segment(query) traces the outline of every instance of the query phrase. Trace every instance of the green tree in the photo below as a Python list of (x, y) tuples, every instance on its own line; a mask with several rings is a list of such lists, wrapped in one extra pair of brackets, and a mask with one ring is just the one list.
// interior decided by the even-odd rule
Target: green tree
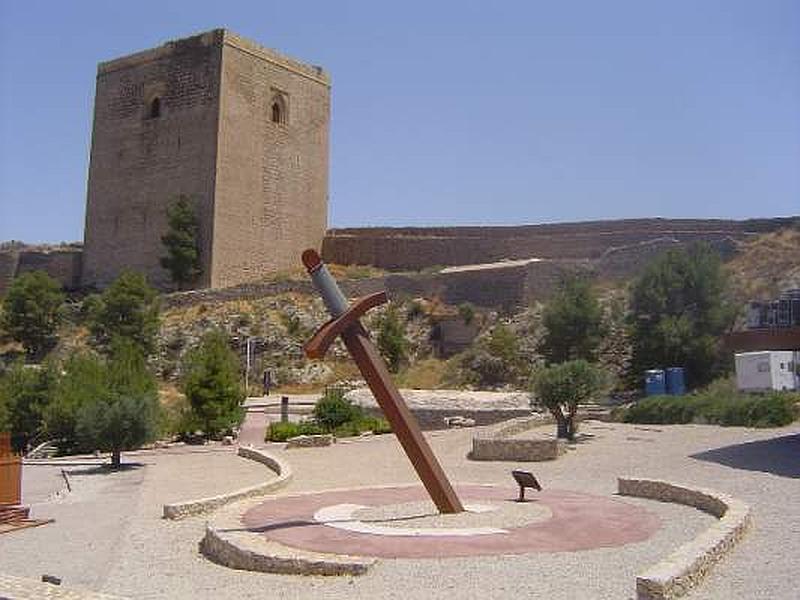
[(195, 282), (201, 273), (199, 245), (199, 226), (197, 216), (191, 200), (186, 195), (181, 195), (167, 208), (168, 231), (161, 239), (167, 254), (160, 259), (161, 266), (169, 271), (173, 280), (180, 290)]
[(55, 382), (56, 373), (49, 363), (41, 367), (27, 366), (17, 362), (9, 368), (0, 379), (0, 405), (5, 406), (6, 418), (11, 434), (12, 444), (17, 451), (24, 451), (32, 440), (42, 431), (43, 415), (49, 403)]
[(45, 427), (50, 437), (56, 440), (63, 453), (95, 450), (90, 446), (81, 446), (76, 430), (79, 411), (87, 405), (100, 399), (105, 399), (109, 393), (109, 385), (108, 370), (105, 363), (95, 354), (84, 352), (71, 355), (61, 367), (61, 375), (54, 388), (51, 401), (43, 413)]
[(407, 352), (408, 344), (405, 338), (405, 330), (403, 322), (401, 320), (395, 307), (389, 306), (378, 322), (377, 345), (380, 352), (387, 362), (390, 371), (396, 373), (407, 360)]
[(65, 298), (59, 283), (42, 271), (34, 271), (23, 274), (13, 281), (3, 301), (2, 325), (11, 337), (22, 344), (27, 354), (33, 357), (40, 356), (54, 345), (57, 339), (56, 333), (61, 319), (61, 309)]
[(472, 347), (463, 354), (460, 360), (461, 366), (469, 383), (481, 387), (493, 387), (505, 384), (515, 384), (524, 378), (526, 369), (518, 338), (513, 331), (503, 324), (497, 324), (487, 335), (479, 339)]
[(119, 468), (121, 464), (121, 451), (137, 448), (155, 438), (159, 421), (159, 406), (155, 379), (147, 368), (145, 357), (138, 345), (129, 339), (117, 338), (112, 345), (110, 356), (105, 366), (107, 386), (106, 390), (97, 390), (101, 395), (84, 402), (77, 412), (75, 431), (78, 440), (83, 446), (112, 452), (112, 468)]
[(594, 360), (603, 335), (602, 310), (588, 280), (579, 276), (573, 276), (564, 280), (545, 308), (543, 314), (543, 323), (547, 329), (539, 350), (548, 363), (558, 363), (577, 359)]
[(556, 420), (557, 426), (557, 434), (558, 438), (574, 439), (576, 428), (575, 418), (577, 413), (578, 404), (592, 398), (602, 389), (604, 374), (599, 368), (582, 359), (547, 366), (539, 371), (533, 377), (533, 402), (538, 402), (549, 410)]
[(720, 336), (732, 326), (736, 310), (726, 301), (727, 281), (718, 253), (707, 244), (699, 243), (685, 249), (671, 250), (653, 261), (635, 282), (631, 294), (631, 334), (633, 347), (632, 368), (638, 379), (647, 368), (675, 366), (685, 366), (688, 383), (694, 388), (709, 382), (726, 370), (726, 364), (719, 342)]
[(240, 366), (237, 356), (230, 348), (227, 336), (222, 331), (211, 331), (204, 336), (199, 346), (188, 354), (185, 367), (182, 388), (197, 418), (203, 425), (206, 437), (214, 437), (223, 431), (238, 426), (244, 414), (240, 404), (245, 399), (240, 379)]
[(8, 401), (4, 394), (0, 393), (0, 432), (9, 432), (11, 427), (11, 420), (10, 411), (8, 405)]
[(109, 351), (113, 340), (118, 337), (130, 340), (146, 355), (152, 354), (159, 325), (159, 309), (157, 292), (148, 285), (144, 275), (126, 270), (98, 297), (90, 301), (88, 320), (90, 330), (98, 347), (105, 351)]

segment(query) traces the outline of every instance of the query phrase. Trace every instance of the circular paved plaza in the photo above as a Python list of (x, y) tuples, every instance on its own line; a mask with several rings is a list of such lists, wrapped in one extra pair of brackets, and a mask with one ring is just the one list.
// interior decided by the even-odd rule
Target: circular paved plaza
[(243, 524), (251, 531), (290, 547), (324, 553), (390, 558), (436, 558), (574, 551), (621, 546), (646, 540), (658, 530), (661, 521), (648, 510), (616, 498), (561, 490), (546, 490), (536, 494), (529, 502), (517, 503), (515, 489), (491, 485), (460, 485), (455, 487), (467, 510), (455, 515), (436, 515), (422, 486), (384, 487), (333, 491), (287, 496), (270, 499), (248, 510), (242, 517)]

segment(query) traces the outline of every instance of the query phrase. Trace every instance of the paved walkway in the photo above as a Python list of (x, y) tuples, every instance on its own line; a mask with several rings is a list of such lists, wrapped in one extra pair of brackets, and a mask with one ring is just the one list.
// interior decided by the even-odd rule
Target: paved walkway
[(280, 420), (281, 396), (289, 397), (289, 415), (291, 421), (296, 421), (301, 417), (309, 414), (320, 394), (274, 395), (258, 397), (251, 397), (246, 400), (244, 405), (246, 411), (245, 418), (240, 429), (239, 438), (239, 444), (244, 446), (249, 445), (257, 447), (263, 445), (267, 426), (272, 422)]
[(63, 587), (34, 580), (4, 574), (0, 573), (0, 600), (126, 600), (119, 596), (114, 596), (76, 588)]
[[(663, 526), (645, 542), (585, 551), (442, 559), (383, 559), (365, 576), (331, 578), (288, 576), (236, 571), (211, 563), (199, 554), (196, 546), (204, 533), (206, 517), (167, 521), (161, 518), (162, 504), (232, 490), (265, 481), (265, 466), (235, 456), (233, 448), (214, 446), (123, 454), (143, 466), (116, 473), (86, 471), (72, 476), (73, 493), (47, 501), (48, 487), (58, 483), (52, 467), (25, 467), (25, 478), (51, 478), (36, 489), (42, 500), (32, 504), (34, 518), (56, 518), (55, 524), (0, 535), (0, 571), (36, 581), (45, 573), (63, 578), (63, 588), (81, 586), (99, 592), (145, 600), (261, 599), (265, 598), (337, 600), (367, 599), (430, 600), (513, 598), (545, 598), (549, 600), (631, 599), (635, 575), (714, 524), (713, 517), (686, 507), (632, 498), (623, 501), (657, 514)], [(737, 497), (754, 507), (754, 528), (692, 595), (690, 600), (785, 599), (796, 597), (799, 506), (797, 501), (800, 447), (800, 424), (771, 430), (701, 426), (643, 426), (589, 422), (582, 426), (583, 440), (559, 460), (522, 466), (533, 471), (546, 490), (564, 489), (613, 499), (617, 476), (642, 476), (705, 486)], [(350, 487), (418, 484), (417, 477), (393, 435), (340, 442), (328, 448), (285, 450), (276, 443), (269, 448), (291, 463), (295, 476), (281, 496)], [(472, 482), (514, 486), (509, 471), (520, 464), (468, 461), (465, 456), (477, 431), (465, 429), (425, 434), (449, 476), (456, 483)]]

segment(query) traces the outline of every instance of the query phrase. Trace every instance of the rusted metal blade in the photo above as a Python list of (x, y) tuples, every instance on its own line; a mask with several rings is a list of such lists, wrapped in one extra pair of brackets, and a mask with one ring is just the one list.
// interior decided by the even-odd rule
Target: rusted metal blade
[(394, 384), (382, 358), (361, 325), (348, 328), (342, 336), (347, 349), (353, 357), (363, 376), (427, 491), (440, 512), (445, 513), (463, 512), (464, 508), (432, 450), (423, 435), (415, 418), (407, 406)]
[(385, 295), (375, 294), (362, 299), (350, 307), (336, 282), (327, 270), (315, 250), (306, 250), (301, 257), (333, 318), (321, 328), (306, 345), (305, 350), (309, 356), (322, 355), (336, 336), (340, 335), (396, 435), (426, 489), (440, 512), (445, 513), (456, 513), (465, 510), (442, 468), (422, 433), (418, 424), (393, 382), (385, 363), (358, 319), (367, 310), (385, 300)]

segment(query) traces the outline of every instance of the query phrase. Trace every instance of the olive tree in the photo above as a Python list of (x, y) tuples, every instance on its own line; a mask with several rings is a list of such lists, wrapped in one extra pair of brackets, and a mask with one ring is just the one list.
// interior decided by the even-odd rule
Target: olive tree
[(546, 407), (555, 418), (557, 425), (557, 438), (574, 439), (576, 431), (576, 417), (578, 405), (590, 399), (600, 392), (604, 382), (604, 373), (596, 366), (582, 359), (578, 359), (542, 368), (533, 376), (533, 403), (537, 402)]

